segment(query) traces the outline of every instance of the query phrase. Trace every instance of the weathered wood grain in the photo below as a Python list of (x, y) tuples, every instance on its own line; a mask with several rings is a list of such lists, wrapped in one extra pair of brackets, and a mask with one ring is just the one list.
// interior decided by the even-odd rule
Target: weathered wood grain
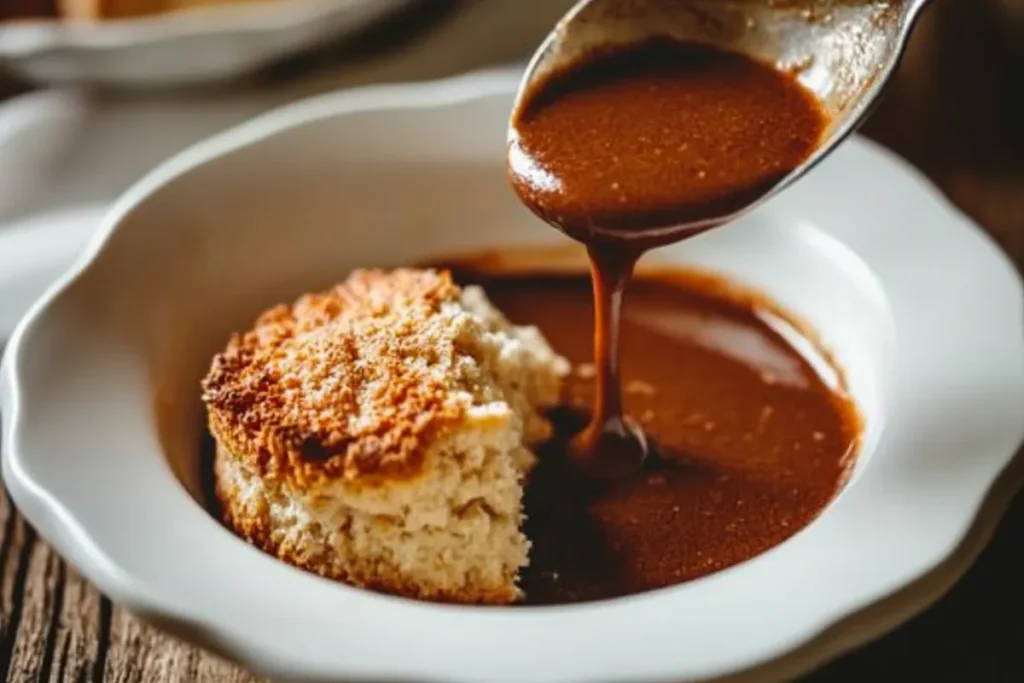
[(19, 683), (33, 681), (48, 681), (53, 668), (57, 631), (57, 621), (63, 606), (65, 569), (61, 560), (34, 536), (27, 539), (27, 549), (28, 563), (24, 581), (20, 588), (21, 598), (19, 627), (14, 639), (8, 678)]
[(35, 534), (16, 512), (6, 492), (0, 498), (0, 515), (2, 534), (0, 538), (0, 680), (7, 680), (21, 624), (25, 594), (23, 588), (25, 584)]
[(0, 499), (0, 682), (17, 683), (258, 683), (259, 679), (225, 661), (182, 643), (141, 622), (125, 610), (115, 607), (41, 541), (17, 513), (6, 493)]
[(236, 667), (196, 648), (184, 644), (144, 624), (124, 610), (115, 608), (111, 628), (111, 633), (104, 678), (104, 683), (177, 683), (182, 680), (194, 683), (256, 683), (258, 679)]
[(83, 580), (31, 531), (21, 518), (15, 514), (9, 498), (5, 494), (2, 498), (3, 535), (0, 539), (0, 586), (0, 681), (22, 682), (72, 682), (98, 680), (101, 657), (101, 617), (104, 601), (96, 590)]
[(63, 602), (56, 618), (53, 651), (54, 662), (49, 679), (41, 679), (46, 683), (72, 683), (99, 679), (105, 661), (107, 635), (109, 631), (111, 604), (94, 588), (72, 569), (64, 568)]

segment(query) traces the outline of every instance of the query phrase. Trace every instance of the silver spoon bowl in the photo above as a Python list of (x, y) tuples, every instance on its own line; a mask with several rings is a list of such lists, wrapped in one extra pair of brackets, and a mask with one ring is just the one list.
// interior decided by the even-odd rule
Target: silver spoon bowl
[[(806, 173), (858, 127), (869, 114), (898, 63), (915, 20), (928, 0), (583, 0), (572, 7), (542, 43), (530, 61), (516, 97), (512, 122), (533, 92), (554, 73), (571, 66), (599, 48), (626, 46), (657, 37), (701, 43), (740, 53), (789, 72), (818, 97), (831, 120), (816, 149), (806, 160), (764, 195), (751, 204), (727, 215), (710, 217), (688, 225), (668, 227), (645, 234), (645, 239), (658, 238), (654, 233), (677, 234), (693, 232), (724, 223), (756, 207)], [(614, 237), (614, 232), (594, 226), (594, 232)], [(516, 133), (510, 124), (510, 141)]]

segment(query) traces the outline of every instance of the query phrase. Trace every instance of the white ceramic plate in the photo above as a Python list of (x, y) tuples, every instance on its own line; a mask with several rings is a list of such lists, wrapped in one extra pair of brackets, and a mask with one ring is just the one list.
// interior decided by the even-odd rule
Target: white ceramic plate
[(354, 32), (414, 0), (261, 0), (252, 2), (208, 6), (143, 17), (92, 22), (76, 22), (53, 20), (12, 21), (0, 24), (0, 64), (33, 81), (46, 84), (88, 83), (121, 86), (182, 86), (219, 81), (239, 76), (287, 55)]
[(907, 166), (869, 143), (854, 138), (810, 175), (745, 220), (659, 253), (662, 259), (711, 267), (764, 290), (814, 325), (848, 371), (852, 391), (866, 416), (865, 444), (851, 483), (817, 521), (785, 543), (748, 563), (682, 586), (610, 602), (554, 608), (491, 609), (421, 604), (353, 589), (291, 568), (244, 544), (210, 518), (200, 504), (197, 446), (202, 429), (198, 384), (212, 353), (265, 306), (339, 279), (354, 265), (399, 263), (465, 249), (561, 240), (518, 205), (504, 180), (504, 129), (518, 74), (488, 73), (417, 86), (381, 87), (313, 99), (267, 115), (182, 153), (142, 180), (118, 202), (81, 262), (39, 302), (14, 334), (0, 377), (0, 407), (4, 411), (3, 474), (19, 507), (44, 536), (114, 599), (182, 635), (280, 679), (560, 683), (703, 680), (752, 667), (804, 643), (841, 618), (891, 593), (941, 563), (963, 538), (988, 490), (1024, 437), (1024, 296), (1018, 275), (996, 247)]

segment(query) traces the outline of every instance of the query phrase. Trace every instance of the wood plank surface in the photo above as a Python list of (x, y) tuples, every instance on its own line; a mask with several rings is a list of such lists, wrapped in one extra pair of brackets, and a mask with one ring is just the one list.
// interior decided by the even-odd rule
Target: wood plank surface
[[(989, 3), (964, 0), (936, 0), (920, 23), (896, 82), (865, 131), (920, 166), (962, 209), (983, 225), (1019, 265), (1024, 263), (1024, 66)], [(253, 683), (258, 680), (238, 668), (148, 627), (104, 598), (37, 538), (5, 496), (0, 496), (0, 683), (75, 683), (87, 681), (118, 683)], [(823, 668), (805, 679), (817, 683), (876, 680), (983, 681), (987, 683), (1024, 680), (1024, 623), (1019, 616), (1024, 603), (1024, 557), (1019, 551), (1019, 539), (1024, 537), (1024, 497), (1018, 495), (991, 545), (960, 584), (938, 604), (882, 640)], [(288, 76), (275, 71), (273, 79)]]
[(196, 648), (187, 645), (144, 624), (124, 610), (114, 606), (44, 544), (18, 514), (6, 493), (0, 499), (0, 674), (0, 681), (11, 683), (81, 683), (90, 681), (118, 683), (255, 683), (260, 680), (239, 668)]

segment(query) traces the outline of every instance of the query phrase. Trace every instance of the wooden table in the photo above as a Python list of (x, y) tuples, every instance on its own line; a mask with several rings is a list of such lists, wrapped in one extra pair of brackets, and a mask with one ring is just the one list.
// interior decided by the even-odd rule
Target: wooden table
[[(994, 17), (976, 0), (937, 0), (921, 21), (896, 82), (865, 132), (909, 158), (945, 190), (950, 198), (988, 230), (1019, 265), (1024, 266), (1024, 62), (1013, 56)], [(112, 605), (49, 549), (13, 509), (8, 498), (0, 496), (0, 682), (65, 681), (211, 682), (248, 682), (256, 679), (234, 666), (162, 634)], [(1024, 495), (1017, 495), (989, 546), (967, 574), (941, 601), (889, 635), (812, 673), (803, 680), (818, 683), (906, 680), (912, 677), (932, 682), (1024, 682), (1024, 555), (1019, 548), (1024, 532)]]

